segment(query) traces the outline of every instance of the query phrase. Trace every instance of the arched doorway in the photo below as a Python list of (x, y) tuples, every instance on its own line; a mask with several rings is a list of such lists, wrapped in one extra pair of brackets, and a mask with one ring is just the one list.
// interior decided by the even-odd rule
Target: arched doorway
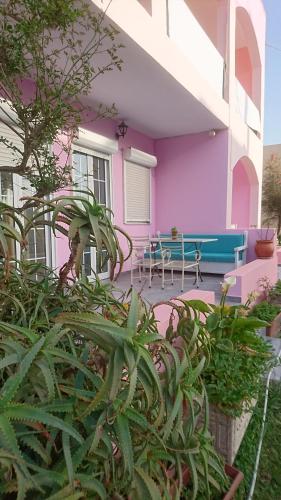
[(232, 210), (231, 223), (234, 227), (241, 228), (248, 228), (257, 224), (259, 208), (259, 184), (257, 175), (253, 164), (250, 159), (246, 157), (242, 157), (235, 165), (232, 174)]

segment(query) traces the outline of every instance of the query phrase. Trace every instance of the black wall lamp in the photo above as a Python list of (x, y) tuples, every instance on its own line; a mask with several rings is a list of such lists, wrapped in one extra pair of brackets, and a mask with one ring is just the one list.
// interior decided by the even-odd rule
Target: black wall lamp
[(116, 138), (119, 139), (119, 137), (120, 137), (124, 138), (126, 134), (128, 129), (128, 125), (126, 124), (124, 120), (123, 119), (119, 125), (118, 125), (116, 133)]

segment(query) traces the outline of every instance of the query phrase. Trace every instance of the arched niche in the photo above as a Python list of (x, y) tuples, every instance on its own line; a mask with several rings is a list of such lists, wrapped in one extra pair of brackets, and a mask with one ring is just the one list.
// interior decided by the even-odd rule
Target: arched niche
[(248, 157), (243, 157), (238, 160), (232, 171), (232, 209), (231, 224), (238, 228), (248, 228), (257, 224), (258, 217), (259, 197), (259, 184), (258, 179), (254, 165)]

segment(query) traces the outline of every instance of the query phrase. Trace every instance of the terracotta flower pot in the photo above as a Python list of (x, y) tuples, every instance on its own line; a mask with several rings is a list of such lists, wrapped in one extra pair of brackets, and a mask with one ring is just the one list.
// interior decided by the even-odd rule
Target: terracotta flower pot
[(274, 244), (273, 240), (258, 240), (256, 241), (255, 250), (256, 256), (259, 258), (270, 258), (273, 256), (274, 250)]
[(231, 480), (230, 488), (229, 489), (223, 497), (223, 500), (229, 500), (233, 499), (238, 488), (244, 477), (244, 474), (240, 471), (234, 467), (227, 464), (225, 466), (225, 471), (227, 475)]

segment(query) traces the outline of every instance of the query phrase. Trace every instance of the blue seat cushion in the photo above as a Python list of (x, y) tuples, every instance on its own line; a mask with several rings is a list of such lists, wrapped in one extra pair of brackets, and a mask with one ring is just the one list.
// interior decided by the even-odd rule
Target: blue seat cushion
[[(201, 255), (201, 261), (212, 262), (235, 262), (235, 255), (231, 253), (212, 253), (202, 252)], [(172, 251), (171, 256), (171, 260), (182, 260), (182, 254), (179, 252)], [(194, 254), (189, 254), (185, 256), (185, 260), (189, 260), (191, 261), (195, 260), (195, 251)]]
[[(202, 254), (209, 254), (207, 255), (215, 254), (222, 255), (226, 254), (225, 259), (228, 259), (227, 254), (233, 254), (233, 260), (225, 260), (225, 262), (234, 262), (234, 248), (244, 245), (244, 234), (206, 234), (184, 233), (183, 236), (185, 238), (195, 238), (216, 239), (217, 241), (202, 243), (200, 247)], [(189, 251), (194, 250), (194, 243), (184, 243), (185, 252)], [(166, 243), (163, 245), (168, 246), (179, 245), (180, 240), (174, 243)], [(170, 234), (161, 234), (162, 237), (170, 237)]]
[(202, 252), (201, 256), (201, 260), (203, 261), (210, 262), (229, 262), (234, 263), (235, 261), (235, 255), (232, 253), (214, 253)]
[(161, 258), (162, 256), (160, 249), (158, 251), (157, 249), (150, 254), (149, 252), (145, 252), (144, 254), (144, 258), (149, 259), (150, 259), (150, 257), (157, 259)]

